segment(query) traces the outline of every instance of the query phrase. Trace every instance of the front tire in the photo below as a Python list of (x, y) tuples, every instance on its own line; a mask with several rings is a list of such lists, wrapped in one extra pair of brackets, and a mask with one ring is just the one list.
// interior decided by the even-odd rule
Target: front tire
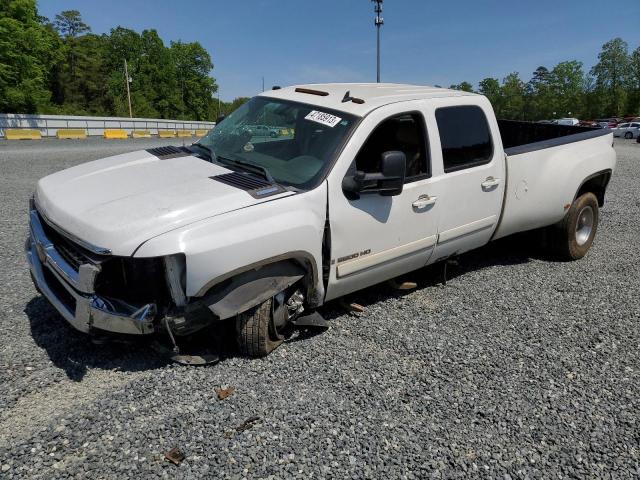
[(241, 354), (250, 357), (263, 357), (267, 355), (279, 346), (283, 342), (284, 337), (278, 333), (274, 320), (273, 311), (273, 298), (268, 300), (253, 308), (248, 311), (238, 315), (236, 321), (236, 330), (239, 349)]
[(625, 139), (633, 139), (633, 133), (631, 132), (626, 132), (625, 135)]
[(590, 248), (594, 240), (597, 230), (599, 218), (599, 212), (598, 201), (595, 195), (589, 192), (582, 195), (573, 202), (569, 210), (562, 221), (552, 227), (552, 246), (555, 253), (564, 260), (577, 260), (584, 257)]

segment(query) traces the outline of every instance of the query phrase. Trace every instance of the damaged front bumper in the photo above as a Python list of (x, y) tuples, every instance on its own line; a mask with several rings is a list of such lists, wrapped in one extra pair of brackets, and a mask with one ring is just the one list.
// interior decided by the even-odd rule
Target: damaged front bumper
[(145, 335), (155, 333), (154, 319), (157, 314), (156, 304), (151, 303), (138, 308), (123, 302), (100, 296), (94, 292), (94, 283), (97, 275), (100, 271), (99, 263), (87, 262), (74, 265), (67, 260), (68, 256), (61, 252), (47, 236), (38, 212), (34, 209), (30, 211), (30, 236), (25, 246), (26, 253), (33, 282), (37, 289), (75, 329), (87, 333), (98, 331), (121, 334)]

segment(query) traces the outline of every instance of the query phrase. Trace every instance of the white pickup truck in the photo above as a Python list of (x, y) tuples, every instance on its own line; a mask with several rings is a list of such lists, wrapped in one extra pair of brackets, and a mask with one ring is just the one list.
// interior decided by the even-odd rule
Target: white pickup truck
[[(314, 311), (325, 302), (484, 245), (506, 235), (547, 227), (556, 253), (567, 259), (583, 258), (593, 242), (606, 189), (616, 162), (610, 130), (498, 120), (484, 96), (437, 88), (389, 84), (320, 84), (276, 89), (258, 95), (227, 117), (200, 141), (188, 147), (157, 147), (82, 164), (40, 179), (30, 206), (30, 237), (25, 247), (35, 286), (77, 330), (94, 334), (112, 333), (146, 335), (164, 332), (175, 342), (218, 321), (235, 321), (239, 351), (250, 356), (266, 355), (283, 341), (288, 324), (313, 320)], [(283, 135), (253, 137), (249, 125), (278, 126)]]

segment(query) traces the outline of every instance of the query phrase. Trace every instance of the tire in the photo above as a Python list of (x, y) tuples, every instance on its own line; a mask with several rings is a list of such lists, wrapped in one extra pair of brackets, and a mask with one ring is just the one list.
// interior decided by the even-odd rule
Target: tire
[(577, 198), (572, 204), (569, 210), (561, 222), (551, 227), (551, 245), (554, 253), (564, 260), (578, 260), (585, 256), (593, 243), (597, 230), (599, 218), (599, 212), (598, 201), (596, 197), (593, 193), (588, 192)]
[(273, 299), (269, 299), (261, 304), (237, 316), (236, 323), (236, 330), (239, 349), (242, 355), (250, 357), (263, 357), (267, 355), (280, 345), (283, 341), (283, 337), (278, 335), (274, 326), (272, 309)]
[(624, 138), (627, 139), (633, 139), (633, 133), (631, 132), (626, 132)]

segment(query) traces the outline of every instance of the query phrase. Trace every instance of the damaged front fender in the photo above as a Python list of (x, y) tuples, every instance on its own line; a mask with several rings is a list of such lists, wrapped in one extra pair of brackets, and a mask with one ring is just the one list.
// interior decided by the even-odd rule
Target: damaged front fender
[(264, 265), (257, 269), (242, 273), (225, 282), (218, 286), (215, 286), (198, 302), (207, 306), (212, 313), (220, 320), (228, 319), (251, 308), (263, 302), (289, 287), (304, 277), (306, 273), (305, 269), (294, 261), (282, 261), (276, 263)]

